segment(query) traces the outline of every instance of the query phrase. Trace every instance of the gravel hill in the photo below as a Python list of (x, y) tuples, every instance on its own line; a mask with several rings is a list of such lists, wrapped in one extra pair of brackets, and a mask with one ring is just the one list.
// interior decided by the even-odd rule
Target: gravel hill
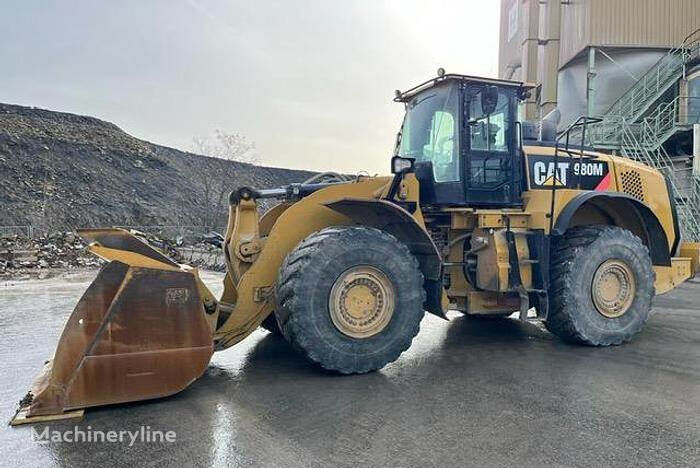
[(226, 225), (226, 203), (219, 204), (211, 202), (211, 186), (206, 187), (202, 180), (221, 181), (227, 191), (243, 185), (269, 187), (302, 181), (311, 176), (311, 172), (265, 167), (201, 156), (158, 145), (132, 137), (113, 124), (91, 117), (0, 103), (0, 225), (31, 225), (48, 230), (66, 230), (89, 226), (96, 227), (116, 225), (201, 225), (203, 211), (217, 211), (215, 225)]

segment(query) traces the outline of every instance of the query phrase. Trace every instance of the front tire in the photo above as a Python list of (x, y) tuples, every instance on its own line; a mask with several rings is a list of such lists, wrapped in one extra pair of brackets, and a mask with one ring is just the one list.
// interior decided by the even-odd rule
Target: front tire
[(545, 325), (549, 331), (567, 341), (596, 346), (617, 345), (630, 340), (641, 331), (648, 318), (654, 293), (655, 277), (648, 249), (639, 238), (627, 230), (618, 227), (593, 225), (573, 228), (553, 244), (550, 292), (550, 306)]
[(404, 244), (391, 235), (378, 229), (354, 226), (327, 228), (309, 236), (290, 252), (281, 267), (276, 289), (276, 312), (281, 331), (287, 340), (307, 358), (325, 369), (345, 374), (369, 372), (378, 369), (395, 360), (409, 347), (424, 315), (425, 292), (423, 286), (423, 278), (416, 259)]

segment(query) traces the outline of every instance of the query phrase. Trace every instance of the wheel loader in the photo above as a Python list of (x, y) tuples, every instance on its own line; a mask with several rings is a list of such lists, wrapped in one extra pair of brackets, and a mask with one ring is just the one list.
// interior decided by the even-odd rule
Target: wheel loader
[[(79, 416), (86, 407), (162, 397), (181, 391), (203, 374), (213, 353), (234, 346), (261, 325), (283, 336), (295, 349), (319, 367), (341, 374), (363, 373), (383, 368), (409, 347), (426, 312), (446, 319), (448, 309), (474, 317), (535, 316), (554, 334), (566, 341), (593, 346), (617, 345), (632, 339), (645, 326), (653, 298), (692, 277), (699, 270), (700, 244), (681, 240), (673, 193), (661, 173), (638, 162), (593, 151), (571, 138), (575, 129), (585, 143), (586, 116), (558, 135), (546, 119), (537, 125), (517, 120), (518, 106), (533, 90), (531, 84), (444, 73), (394, 97), (405, 106), (405, 116), (391, 161), (391, 177), (338, 176), (270, 189), (241, 188), (231, 191), (229, 221), (221, 246), (228, 266), (222, 296), (217, 300), (200, 279), (197, 269), (176, 262), (125, 229), (91, 229), (79, 231), (93, 253), (109, 261), (83, 295), (68, 320), (52, 360), (47, 361), (12, 421), (12, 425)], [(263, 200), (278, 202), (260, 216), (259, 206)]]

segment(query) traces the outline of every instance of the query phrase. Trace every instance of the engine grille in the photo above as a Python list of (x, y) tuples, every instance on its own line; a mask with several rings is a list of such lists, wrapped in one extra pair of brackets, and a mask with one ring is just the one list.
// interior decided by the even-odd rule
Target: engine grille
[(645, 197), (643, 184), (641, 176), (637, 170), (630, 170), (621, 172), (620, 176), (622, 187), (622, 191), (627, 194), (643, 202)]

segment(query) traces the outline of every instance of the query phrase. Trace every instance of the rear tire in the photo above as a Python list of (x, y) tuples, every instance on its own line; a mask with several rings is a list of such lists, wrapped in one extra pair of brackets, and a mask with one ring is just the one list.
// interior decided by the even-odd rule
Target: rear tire
[(549, 331), (567, 341), (596, 346), (617, 345), (630, 340), (641, 331), (648, 318), (654, 291), (655, 276), (648, 249), (641, 240), (629, 231), (618, 227), (593, 225), (573, 228), (553, 244), (550, 292), (550, 306), (545, 325)]
[(276, 290), (276, 314), (282, 333), (289, 342), (307, 358), (325, 369), (345, 374), (369, 372), (378, 369), (395, 360), (409, 347), (424, 315), (425, 292), (423, 286), (423, 278), (416, 259), (404, 244), (388, 233), (372, 228), (356, 227), (331, 227), (310, 235), (289, 254), (280, 269)]

